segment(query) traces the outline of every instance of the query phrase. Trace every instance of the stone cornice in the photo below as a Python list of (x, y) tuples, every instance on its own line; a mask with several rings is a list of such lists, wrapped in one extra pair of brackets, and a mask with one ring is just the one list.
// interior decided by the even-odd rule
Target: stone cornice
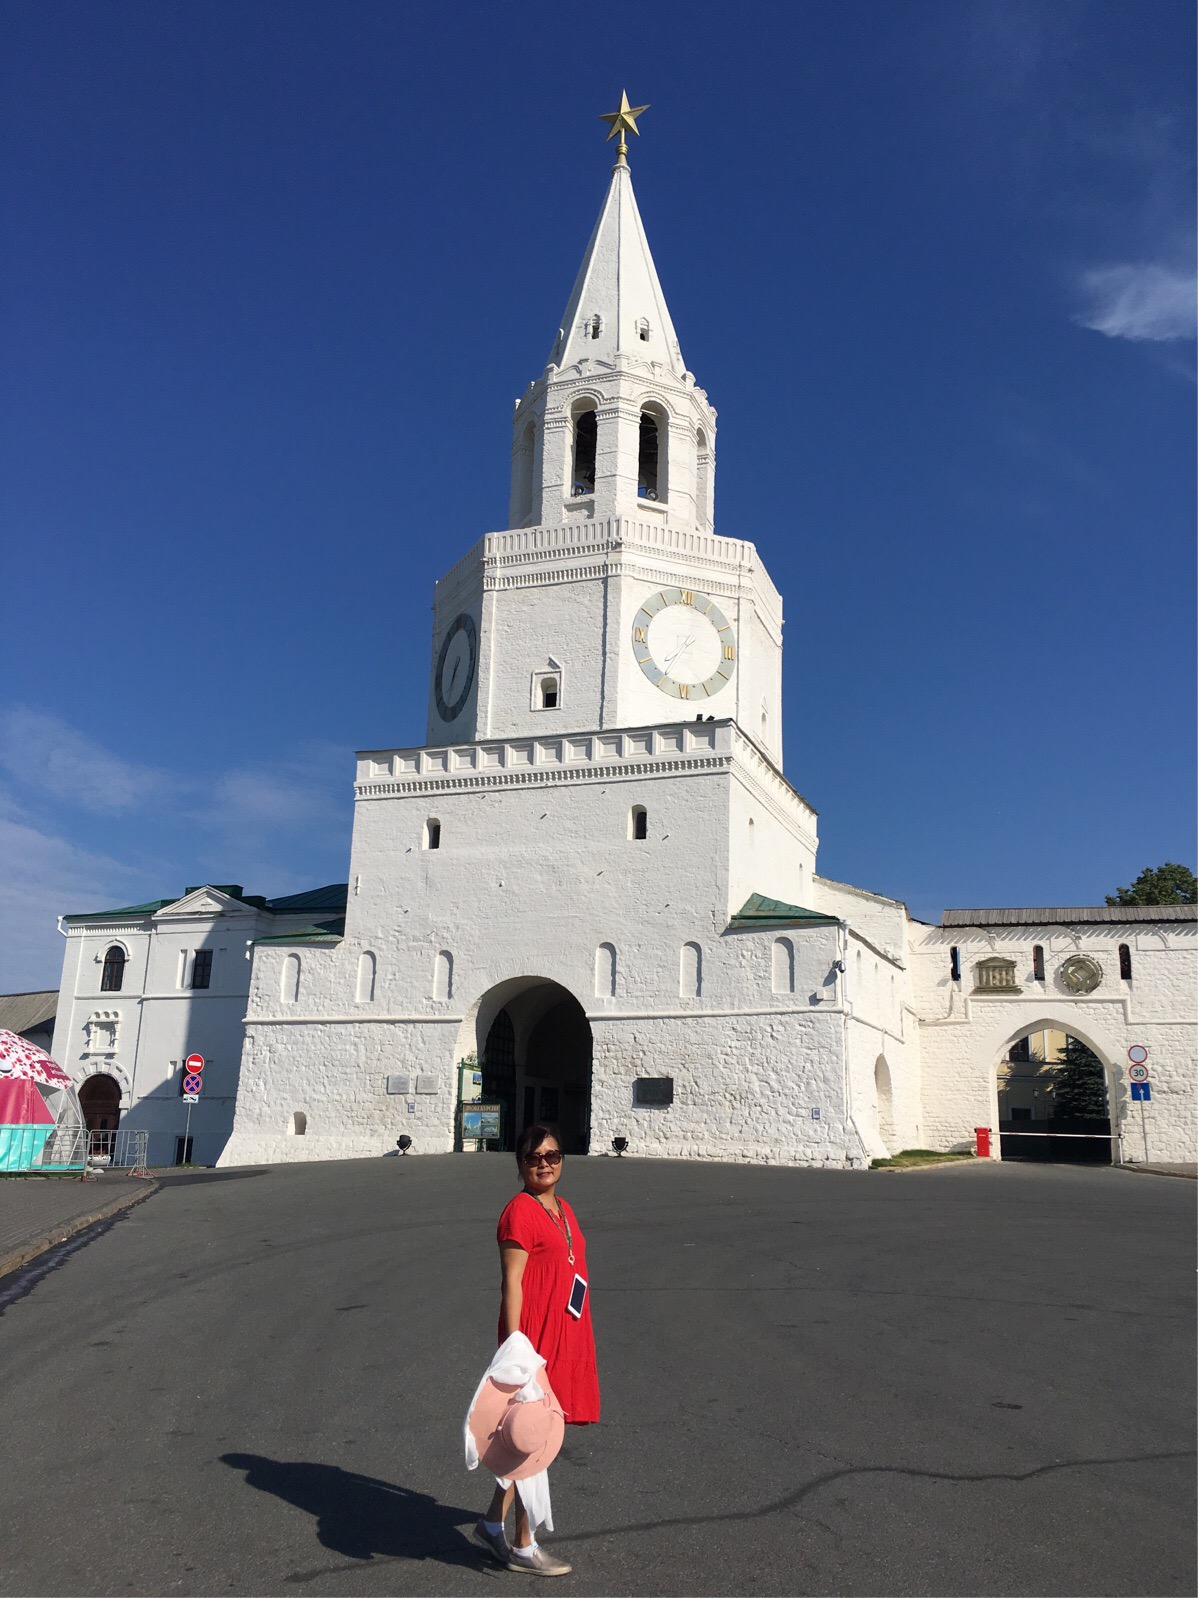
[(615, 763), (600, 767), (548, 768), (475, 774), (451, 773), (438, 778), (420, 777), (407, 780), (376, 780), (355, 784), (355, 798), (374, 799), (417, 794), (469, 792), (528, 786), (573, 785), (595, 782), (615, 782), (640, 778), (675, 775), (686, 772), (727, 770), (733, 762), (729, 754), (671, 760)]

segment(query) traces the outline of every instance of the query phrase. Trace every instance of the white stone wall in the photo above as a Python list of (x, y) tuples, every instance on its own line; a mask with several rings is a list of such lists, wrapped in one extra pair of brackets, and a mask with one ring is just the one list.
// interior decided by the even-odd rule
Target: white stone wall
[[(435, 587), (431, 672), (434, 676), (442, 640), (460, 613), (470, 614), (478, 631), (476, 680), (466, 704), (451, 722), (442, 718), (430, 683), (428, 743), (546, 735), (567, 730), (653, 726), (672, 716), (689, 719), (701, 714), (733, 719), (776, 765), (781, 766), (781, 600), (752, 543), (688, 530), (643, 506), (637, 516), (489, 534), (475, 544)], [(636, 611), (651, 595), (671, 586), (708, 594), (729, 620), (736, 636), (736, 668), (726, 686), (709, 697), (697, 688), (685, 702), (662, 692), (644, 675), (632, 651)], [(548, 711), (535, 707), (533, 674), (559, 667), (561, 689), (558, 707)]]
[[(845, 1114), (844, 1014), (834, 975), (841, 929), (824, 924), (791, 931), (794, 985), (776, 986), (773, 933), (729, 933), (729, 813), (769, 766), (727, 723), (703, 723), (564, 740), (371, 753), (361, 758), (345, 940), (336, 946), (257, 947), (249, 996), (247, 1048), (236, 1125), (223, 1163), (383, 1152), (406, 1130), (421, 1153), (452, 1147), (456, 1060), (480, 1048), (506, 985), (536, 978), (558, 984), (584, 1007), (593, 1035), (592, 1149), (602, 1150), (616, 1133), (632, 1136), (639, 1152), (766, 1158), (762, 1132), (775, 1128), (767, 1157), (795, 1163), (860, 1160), (863, 1152)], [(633, 1080), (640, 1075), (675, 1077), (676, 1101), (668, 1110), (635, 1109), (636, 1132), (629, 1132)], [(618, 952), (616, 993), (596, 993), (596, 949), (605, 942)], [(700, 993), (681, 992), (681, 949), (691, 941), (702, 950)], [(402, 1103), (384, 1091), (388, 1073), (428, 1079)], [(358, 999), (357, 970), (364, 952), (377, 961), (372, 1000)], [(648, 838), (629, 838), (629, 811), (637, 803), (648, 810)], [(442, 825), (438, 850), (422, 847), (430, 815)], [(813, 856), (813, 844), (795, 837), (787, 857)], [(452, 958), (452, 982), (437, 984), (438, 960)], [(795, 816), (813, 829), (814, 815), (791, 794)], [(299, 958), (298, 1000), (286, 969)], [(771, 867), (762, 886), (787, 880)], [(293, 1134), (297, 1111), (307, 1130)]]
[[(1130, 1164), (1144, 1159), (1139, 1106), (1129, 1101), (1127, 1048), (1138, 1043), (1148, 1048), (1153, 1098), (1144, 1111), (1150, 1161), (1192, 1161), (1198, 1152), (1198, 1097), (1195, 1093), (1195, 993), (1198, 988), (1198, 928), (1192, 923), (977, 928), (912, 927), (913, 1000), (919, 1013), (925, 1124), (933, 1146), (972, 1147), (974, 1127), (998, 1128), (997, 1062), (1013, 1039), (1038, 1028), (1053, 1027), (1082, 1039), (1107, 1066), (1113, 1123), (1122, 1131), (1122, 1158)], [(973, 993), (976, 961), (995, 955), (1015, 959), (1019, 994)], [(1093, 994), (1078, 998), (1062, 986), (1058, 973), (1063, 960), (1077, 952), (1093, 956), (1103, 969), (1103, 981)], [(1129, 983), (1119, 978), (1118, 944), (1130, 946), (1134, 972)], [(1045, 982), (1033, 978), (1032, 949), (1038, 943), (1045, 949)], [(950, 981), (950, 948), (960, 949), (962, 980)]]

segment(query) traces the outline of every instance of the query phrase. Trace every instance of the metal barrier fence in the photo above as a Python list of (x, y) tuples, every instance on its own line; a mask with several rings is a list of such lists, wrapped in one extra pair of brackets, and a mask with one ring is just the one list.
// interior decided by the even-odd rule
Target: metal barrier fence
[(113, 1130), (94, 1130), (88, 1133), (87, 1164), (90, 1169), (123, 1169), (134, 1175), (147, 1174), (148, 1130), (117, 1129)]

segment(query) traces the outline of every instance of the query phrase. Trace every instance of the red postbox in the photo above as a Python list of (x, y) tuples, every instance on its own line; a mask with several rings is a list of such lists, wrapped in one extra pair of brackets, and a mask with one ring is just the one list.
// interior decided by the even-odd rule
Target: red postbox
[(975, 1131), (976, 1145), (976, 1156), (982, 1158), (989, 1158), (991, 1151), (990, 1143), (991, 1133), (989, 1127), (976, 1127)]

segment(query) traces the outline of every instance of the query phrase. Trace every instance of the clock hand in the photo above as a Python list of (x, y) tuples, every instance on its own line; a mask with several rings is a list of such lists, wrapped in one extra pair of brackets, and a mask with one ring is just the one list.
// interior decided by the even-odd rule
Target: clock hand
[(688, 635), (678, 646), (668, 660), (666, 664), (666, 670), (671, 671), (675, 663), (681, 655), (685, 653), (694, 642), (694, 635)]
[(461, 665), (461, 658), (460, 655), (455, 659), (454, 665), (449, 684), (448, 692), (452, 694), (457, 675)]

